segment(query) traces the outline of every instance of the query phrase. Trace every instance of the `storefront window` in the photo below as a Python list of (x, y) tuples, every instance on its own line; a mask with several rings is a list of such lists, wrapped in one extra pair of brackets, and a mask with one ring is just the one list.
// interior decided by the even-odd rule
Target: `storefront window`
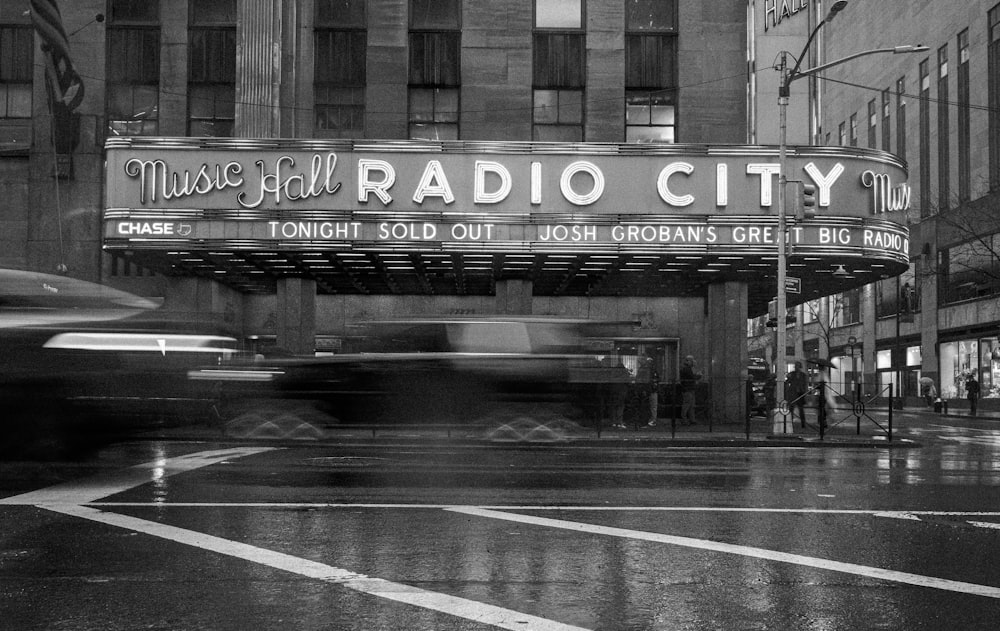
[(891, 367), (891, 350), (883, 350), (877, 352), (876, 357), (876, 367), (879, 369), (887, 369)]
[(1000, 398), (1000, 345), (996, 337), (980, 339), (981, 359), (979, 381), (981, 385), (981, 397), (988, 398)]
[(896, 381), (896, 374), (892, 369), (892, 349), (878, 350), (876, 356), (876, 368), (878, 372), (880, 391), (887, 394), (890, 388)]
[[(903, 348), (893, 348), (876, 351), (876, 368), (878, 375), (880, 389), (879, 396), (888, 396), (891, 392), (893, 396), (898, 397), (917, 396), (919, 389), (918, 385), (921, 374), (921, 352), (919, 346), (910, 346)], [(904, 363), (903, 367), (897, 365), (901, 358)], [(897, 358), (895, 365), (893, 361), (893, 355)]]
[(864, 371), (863, 358), (863, 349), (859, 346), (854, 347), (853, 358), (848, 349), (844, 349), (841, 354), (835, 355), (831, 358), (836, 367), (830, 369), (830, 384), (836, 393), (849, 399), (853, 396), (856, 386), (860, 381)]
[(965, 383), (969, 376), (974, 374), (980, 383), (982, 398), (1000, 398), (1000, 346), (996, 337), (964, 340), (942, 344), (940, 352), (941, 372), (941, 393), (943, 398), (964, 398), (966, 394)]

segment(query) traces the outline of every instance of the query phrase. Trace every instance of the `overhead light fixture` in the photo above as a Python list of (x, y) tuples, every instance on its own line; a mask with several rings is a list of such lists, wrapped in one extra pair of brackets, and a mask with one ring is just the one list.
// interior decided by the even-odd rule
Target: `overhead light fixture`
[(849, 272), (845, 268), (842, 264), (836, 267), (833, 272), (834, 277), (842, 278), (846, 278), (850, 276)]

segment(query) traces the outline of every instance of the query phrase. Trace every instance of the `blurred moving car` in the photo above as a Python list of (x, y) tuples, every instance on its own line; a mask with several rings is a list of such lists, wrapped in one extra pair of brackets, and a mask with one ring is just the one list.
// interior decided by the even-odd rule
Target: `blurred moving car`
[(553, 318), (511, 317), (405, 319), (370, 322), (358, 326), (358, 334), (352, 337), (352, 352), (324, 357), (260, 358), (254, 364), (211, 367), (191, 373), (192, 379), (222, 383), (224, 417), (230, 417), (261, 407), (263, 400), (310, 401), (318, 409), (344, 423), (474, 423), (519, 407), (525, 414), (566, 413), (568, 408), (579, 407), (593, 389), (593, 372), (586, 368), (595, 361), (585, 346), (586, 321)]
[(96, 444), (110, 433), (161, 423), (172, 415), (177, 419), (208, 410), (215, 401), (214, 393), (188, 381), (187, 370), (230, 356), (236, 348), (236, 340), (206, 323), (171, 317), (157, 310), (156, 302), (101, 285), (66, 277), (25, 271), (0, 269), (0, 401), (5, 411), (0, 433), (0, 453), (16, 453), (33, 446), (37, 455), (45, 450)]

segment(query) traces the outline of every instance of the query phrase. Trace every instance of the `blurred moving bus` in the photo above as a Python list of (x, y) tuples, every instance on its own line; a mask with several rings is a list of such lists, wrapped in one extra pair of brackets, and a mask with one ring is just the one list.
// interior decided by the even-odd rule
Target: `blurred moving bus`
[(492, 317), (417, 318), (369, 322), (358, 326), (348, 353), (318, 357), (260, 357), (253, 364), (212, 367), (191, 373), (194, 380), (221, 383), (224, 416), (233, 417), (246, 410), (260, 407), (263, 400), (306, 401), (343, 423), (481, 422), (502, 410), (517, 406), (528, 413), (562, 413), (574, 415), (593, 398), (594, 384), (601, 380), (592, 368), (598, 363), (587, 345), (587, 332), (601, 323), (558, 318)]

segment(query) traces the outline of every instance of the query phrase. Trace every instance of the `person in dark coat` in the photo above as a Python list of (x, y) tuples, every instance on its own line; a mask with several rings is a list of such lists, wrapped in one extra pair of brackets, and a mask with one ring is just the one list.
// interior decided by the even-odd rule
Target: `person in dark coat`
[(785, 396), (791, 412), (792, 422), (794, 425), (795, 417), (795, 411), (798, 410), (798, 414), (801, 426), (804, 430), (806, 424), (805, 415), (805, 401), (809, 386), (809, 381), (807, 373), (803, 369), (803, 363), (800, 361), (796, 361), (794, 370), (787, 375), (785, 383)]
[(680, 386), (682, 401), (681, 416), (680, 420), (681, 424), (695, 425), (695, 418), (696, 389), (698, 383), (702, 377), (701, 373), (696, 372), (695, 367), (695, 361), (694, 357), (689, 355), (684, 359), (682, 367), (680, 371)]
[(980, 393), (980, 386), (974, 375), (969, 375), (965, 385), (967, 398), (969, 402), (971, 415), (977, 415), (977, 406)]

